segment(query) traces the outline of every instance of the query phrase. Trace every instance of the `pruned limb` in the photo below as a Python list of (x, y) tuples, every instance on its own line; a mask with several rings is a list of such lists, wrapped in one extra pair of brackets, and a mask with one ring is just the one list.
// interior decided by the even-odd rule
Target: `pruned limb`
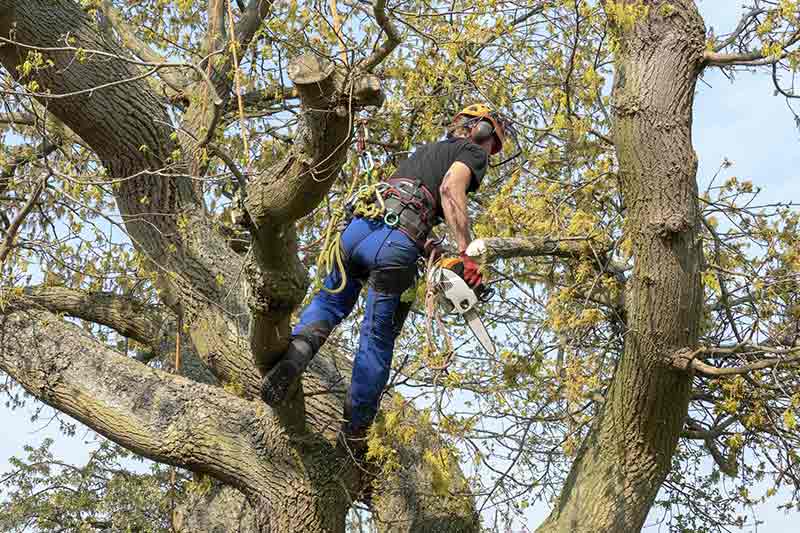
[(250, 287), (250, 306), (251, 312), (250, 345), (258, 365), (262, 371), (271, 367), (275, 358), (282, 353), (288, 340), (290, 311), (303, 299), (308, 281), (305, 269), (298, 259), (294, 222), (316, 208), (330, 189), (346, 158), (355, 122), (354, 114), (361, 106), (379, 104), (383, 99), (377, 79), (370, 75), (348, 82), (344, 75), (329, 61), (313, 54), (305, 54), (294, 59), (287, 69), (303, 106), (302, 123), (289, 154), (261, 174), (253, 176), (248, 182), (244, 205), (252, 225), (253, 245), (247, 276)]
[(543, 237), (527, 237), (523, 238), (483, 238), (475, 240), (467, 247), (466, 254), (484, 263), (490, 263), (496, 260), (517, 257), (555, 256), (560, 257), (580, 257), (591, 253), (590, 241), (589, 237), (581, 238), (551, 239)]
[(387, 15), (385, 10), (386, 6), (386, 0), (377, 0), (374, 6), (374, 15), (379, 25), (386, 34), (386, 39), (364, 62), (362, 66), (364, 70), (368, 72), (373, 70), (377, 66), (387, 57), (391, 54), (394, 49), (400, 44), (401, 38), (399, 33), (396, 28)]

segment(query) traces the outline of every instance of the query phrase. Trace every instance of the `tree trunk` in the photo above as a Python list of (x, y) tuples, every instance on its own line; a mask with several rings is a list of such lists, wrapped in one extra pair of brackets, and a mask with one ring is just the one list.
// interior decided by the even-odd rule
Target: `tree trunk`
[[(702, 252), (698, 236), (699, 212), (697, 203), (696, 158), (691, 141), (692, 106), (696, 80), (702, 66), (705, 26), (692, 0), (646, 1), (647, 13), (628, 23), (618, 17), (614, 20), (618, 42), (615, 66), (613, 137), (617, 151), (622, 191), (627, 209), (626, 232), (632, 244), (635, 264), (625, 299), (628, 321), (624, 352), (611, 385), (604, 410), (576, 458), (557, 505), (538, 532), (585, 532), (626, 533), (640, 530), (670, 466), (687, 411), (691, 380), (689, 375), (672, 367), (671, 356), (682, 348), (696, 345), (702, 296), (699, 272)], [(616, 3), (615, 10), (632, 7)]]

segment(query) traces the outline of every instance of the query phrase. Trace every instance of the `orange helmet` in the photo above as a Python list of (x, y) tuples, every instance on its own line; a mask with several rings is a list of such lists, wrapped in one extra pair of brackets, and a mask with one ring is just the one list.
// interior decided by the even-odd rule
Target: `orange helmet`
[(491, 154), (493, 155), (501, 151), (505, 137), (505, 133), (504, 120), (488, 106), (480, 103), (476, 103), (466, 107), (455, 116), (453, 122), (457, 123), (460, 118), (467, 117), (474, 119), (478, 123), (484, 120), (489, 122), (492, 126), (492, 131), (484, 133), (484, 135), (493, 135), (497, 141), (492, 148)]

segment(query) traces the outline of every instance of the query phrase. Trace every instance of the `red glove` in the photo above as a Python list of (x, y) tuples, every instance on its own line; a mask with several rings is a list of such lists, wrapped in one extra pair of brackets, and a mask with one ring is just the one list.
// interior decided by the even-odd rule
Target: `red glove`
[(464, 265), (464, 279), (471, 288), (476, 287), (482, 283), (482, 276), (479, 270), (479, 264), (469, 257), (465, 252), (461, 252), (460, 255)]

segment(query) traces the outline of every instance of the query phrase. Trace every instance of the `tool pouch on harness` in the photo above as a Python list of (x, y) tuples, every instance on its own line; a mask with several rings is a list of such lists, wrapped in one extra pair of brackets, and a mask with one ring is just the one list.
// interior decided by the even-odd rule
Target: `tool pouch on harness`
[(385, 205), (385, 213), (384, 220), (387, 225), (400, 229), (414, 241), (420, 250), (424, 249), (425, 241), (436, 221), (435, 208), (435, 201), (432, 194), (419, 180), (400, 177), (395, 177), (388, 180), (388, 186), (382, 192)]

